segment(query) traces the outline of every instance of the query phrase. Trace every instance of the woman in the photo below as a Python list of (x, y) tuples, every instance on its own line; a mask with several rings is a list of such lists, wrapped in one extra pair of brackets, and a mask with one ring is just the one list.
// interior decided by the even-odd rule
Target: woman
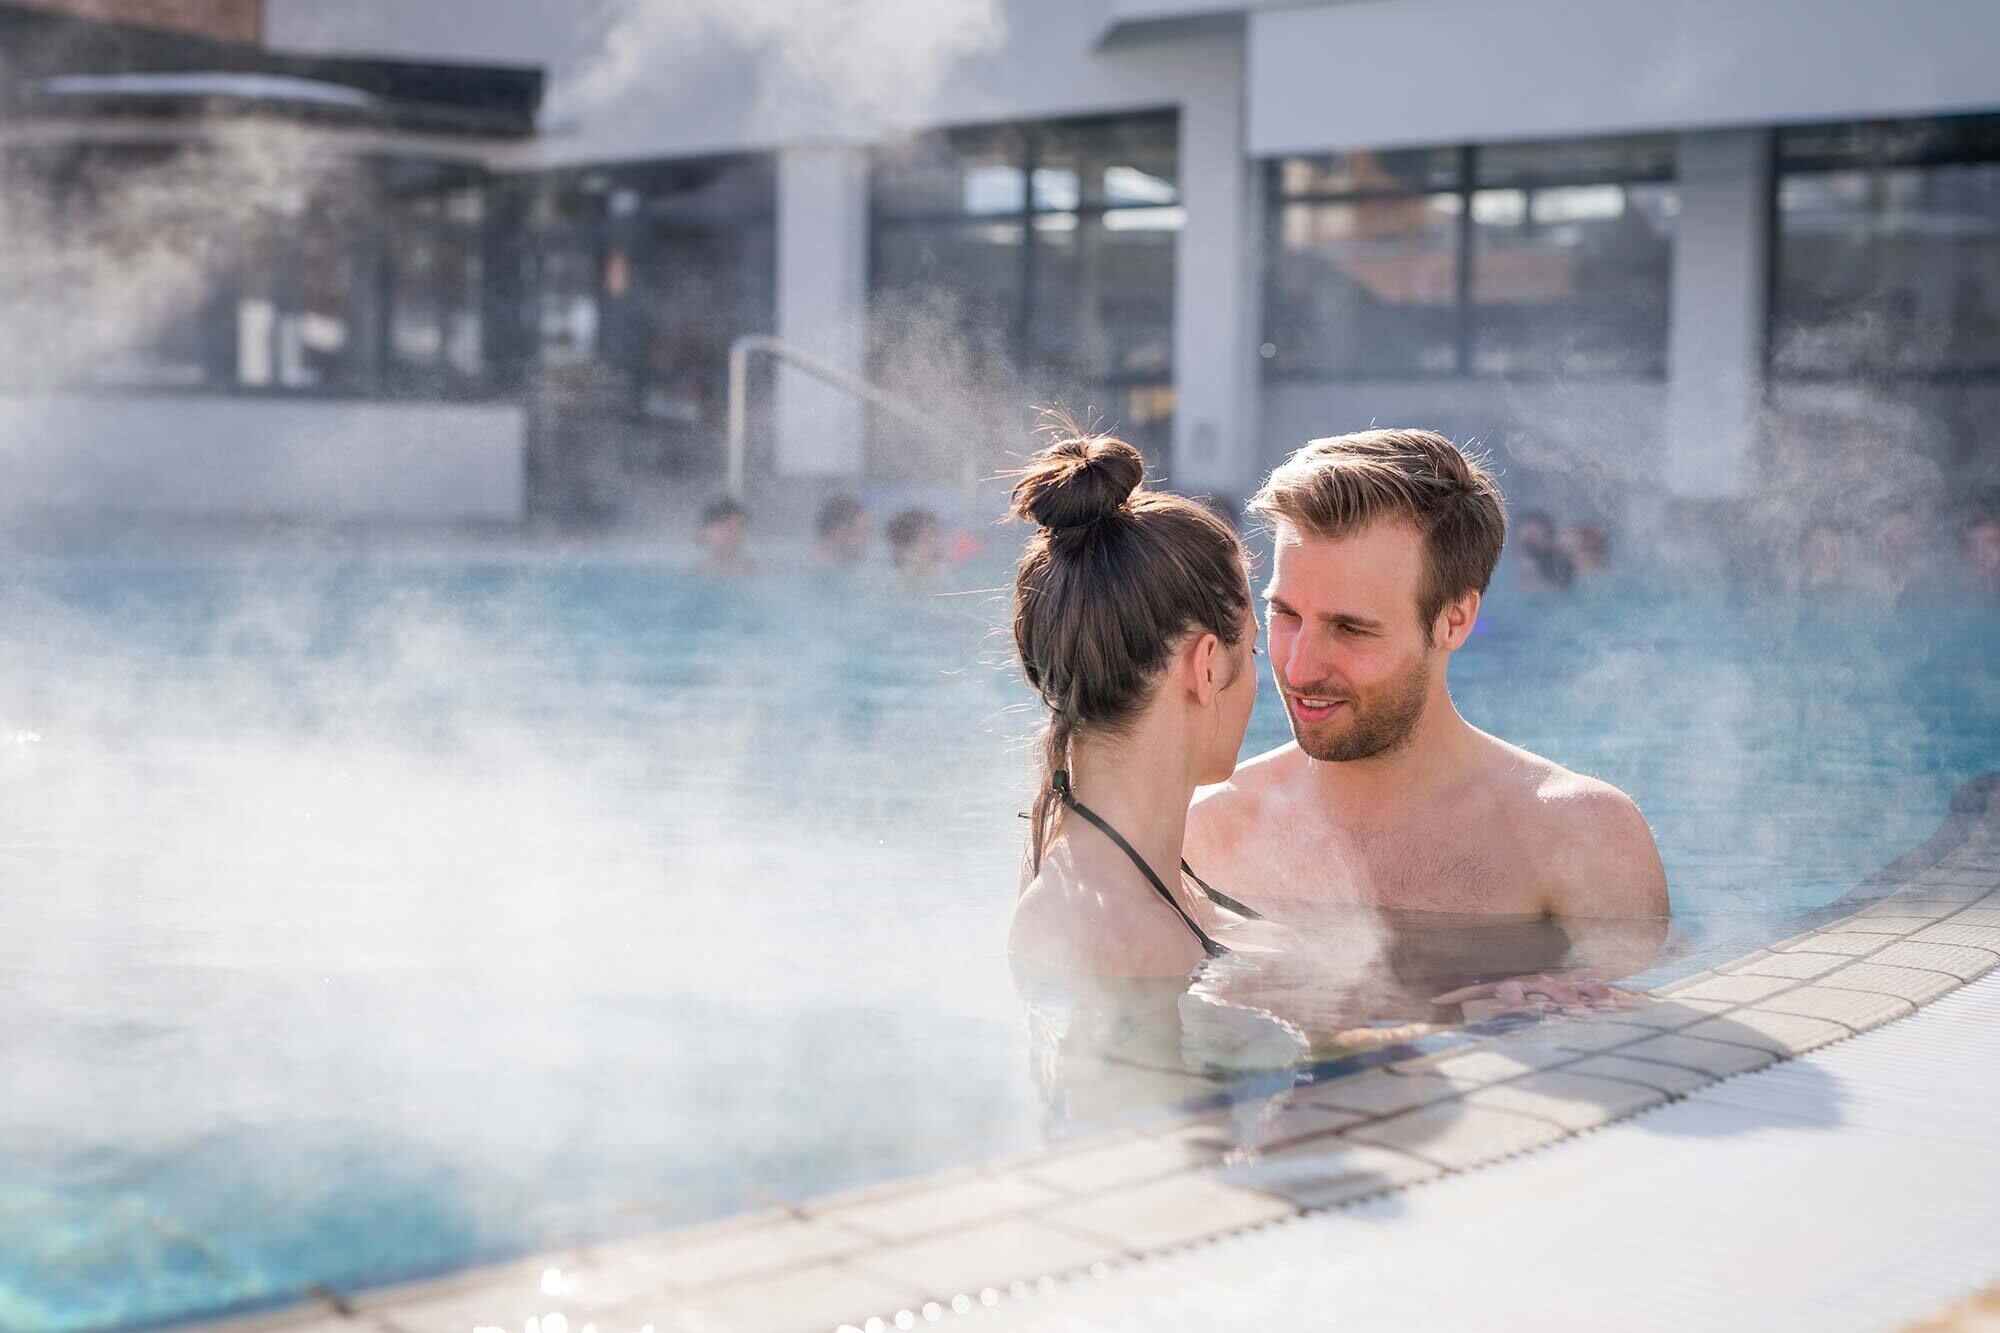
[(1256, 630), (1243, 547), (1229, 524), (1193, 500), (1143, 487), (1144, 460), (1131, 444), (1059, 421), (1052, 442), (1029, 462), (1013, 492), (1012, 514), (1038, 524), (1017, 567), (1012, 628), (1021, 669), (1050, 711), (1040, 786), (1030, 817), (1029, 882), (1014, 913), (1009, 946), (1019, 964), (1104, 977), (1183, 978), (1226, 949), (1216, 938), (1249, 912), (1196, 878), (1181, 859), (1187, 807), (1197, 786), (1225, 780), (1233, 771), (1254, 699)]

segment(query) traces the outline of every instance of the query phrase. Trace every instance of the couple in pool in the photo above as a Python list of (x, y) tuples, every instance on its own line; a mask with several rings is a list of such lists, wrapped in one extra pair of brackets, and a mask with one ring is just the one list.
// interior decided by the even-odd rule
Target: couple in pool
[[(1142, 456), (1122, 440), (1065, 427), (1029, 463), (1013, 492), (1014, 514), (1036, 525), (1017, 568), (1013, 628), (1021, 669), (1050, 711), (1039, 791), (1031, 812), (1026, 885), (1014, 913), (1009, 946), (1019, 965), (1076, 975), (1126, 979), (1185, 977), (1222, 954), (1261, 916), (1280, 922), (1329, 910), (1581, 922), (1664, 920), (1669, 907), (1663, 867), (1648, 825), (1624, 793), (1475, 729), (1456, 712), (1446, 680), (1451, 656), (1468, 642), (1506, 534), (1503, 498), (1492, 475), (1438, 433), (1377, 429), (1308, 443), (1274, 471), (1249, 505), (1271, 528), (1275, 549), (1265, 600), (1272, 681), (1284, 699), (1294, 742), (1237, 766), (1258, 681), (1258, 631), (1245, 551), (1232, 526), (1195, 501), (1145, 487)], [(1604, 992), (1598, 980), (1540, 975), (1500, 982), (1560, 1007), (1589, 1002)]]

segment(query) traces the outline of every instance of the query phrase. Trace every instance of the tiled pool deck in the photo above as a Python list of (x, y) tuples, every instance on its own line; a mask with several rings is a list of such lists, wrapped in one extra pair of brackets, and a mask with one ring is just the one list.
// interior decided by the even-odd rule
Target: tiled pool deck
[(1055, 1287), (1130, 1260), (1366, 1198), (1526, 1152), (1906, 1016), (2000, 964), (2000, 781), (1985, 779), (1966, 788), (1940, 836), (1870, 882), (1835, 920), (1657, 988), (1628, 1010), (1589, 1019), (1556, 1019), (1292, 1089), (1046, 1151), (661, 1235), (565, 1252), (413, 1286), (320, 1299), (286, 1313), (205, 1326), (234, 1333), (584, 1333), (679, 1333), (805, 1333), (849, 1326), (870, 1333), (916, 1326)]

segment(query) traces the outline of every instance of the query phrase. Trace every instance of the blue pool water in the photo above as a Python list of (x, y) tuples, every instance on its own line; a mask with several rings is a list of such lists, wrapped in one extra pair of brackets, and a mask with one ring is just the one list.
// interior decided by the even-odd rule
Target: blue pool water
[[(1034, 1144), (1044, 1119), (1024, 1020), (1003, 953), (1035, 717), (1005, 655), (1003, 562), (959, 574), (959, 596), (901, 595), (882, 580), (776, 576), (720, 588), (659, 558), (490, 553), (328, 559), (325, 555), (20, 559), (0, 589), (0, 979), (9, 1020), (0, 1031), (0, 1330), (94, 1329), (282, 1298), (312, 1281), (349, 1289), (603, 1234), (635, 1231)], [(1457, 700), (1474, 723), (1632, 791), (1657, 829), (1686, 939), (1819, 906), (1933, 832), (1959, 782), (2000, 764), (1999, 618), (1957, 601), (1800, 608), (1703, 589), (1540, 602), (1509, 593), (1505, 570), (1480, 632), (1454, 665)], [(1284, 720), (1264, 691), (1248, 748), (1283, 740)]]

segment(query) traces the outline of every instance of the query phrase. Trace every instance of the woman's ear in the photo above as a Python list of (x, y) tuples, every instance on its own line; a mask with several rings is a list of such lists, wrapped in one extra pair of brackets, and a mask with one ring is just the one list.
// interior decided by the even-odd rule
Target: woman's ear
[(1190, 672), (1189, 687), (1197, 703), (1205, 708), (1212, 704), (1219, 689), (1227, 683), (1224, 674), (1228, 668), (1222, 644), (1218, 636), (1210, 631), (1197, 636), (1190, 644), (1188, 662)]

